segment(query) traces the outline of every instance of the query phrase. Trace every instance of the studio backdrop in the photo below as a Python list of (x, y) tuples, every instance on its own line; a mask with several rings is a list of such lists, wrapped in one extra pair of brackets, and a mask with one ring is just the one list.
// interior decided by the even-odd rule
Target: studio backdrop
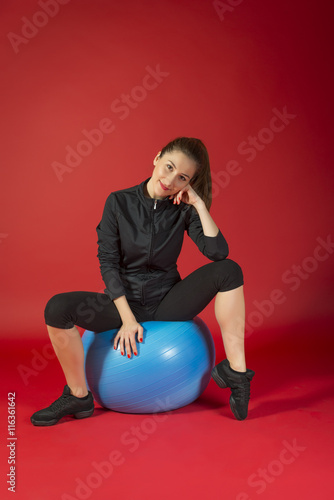
[[(75, 290), (103, 291), (104, 286), (99, 269), (96, 231), (107, 196), (113, 191), (137, 185), (152, 174), (154, 157), (167, 142), (180, 135), (200, 138), (208, 148), (212, 171), (213, 191), (212, 216), (229, 243), (230, 257), (240, 264), (244, 272), (248, 337), (255, 331), (261, 336), (266, 334), (266, 329), (303, 320), (330, 317), (332, 313), (334, 245), (332, 199), (333, 193), (332, 142), (332, 113), (328, 96), (332, 93), (330, 41), (326, 38), (332, 18), (328, 13), (330, 1), (317, 6), (311, 1), (182, 1), (129, 0), (125, 2), (76, 0), (29, 0), (14, 2), (3, 0), (1, 4), (1, 189), (0, 253), (1, 261), (1, 335), (5, 337), (45, 337), (43, 310), (48, 299), (56, 293)], [(185, 233), (185, 242), (179, 261), (181, 277), (208, 262)], [(218, 335), (211, 303), (201, 316)]]

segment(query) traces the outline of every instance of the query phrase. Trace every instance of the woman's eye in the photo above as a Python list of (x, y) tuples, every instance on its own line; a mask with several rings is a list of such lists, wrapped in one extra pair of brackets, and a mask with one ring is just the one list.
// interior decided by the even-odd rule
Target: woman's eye
[[(173, 167), (171, 165), (167, 164), (166, 165), (167, 169), (171, 171), (172, 169), (173, 171)], [(186, 178), (184, 176), (180, 176), (181, 181), (186, 181)]]

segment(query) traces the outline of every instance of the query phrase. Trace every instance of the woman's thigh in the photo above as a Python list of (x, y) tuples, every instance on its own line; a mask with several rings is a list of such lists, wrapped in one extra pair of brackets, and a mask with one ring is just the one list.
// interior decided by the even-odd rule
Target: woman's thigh
[(164, 297), (155, 312), (154, 320), (159, 321), (182, 321), (191, 320), (203, 310), (216, 295), (220, 291), (228, 291), (243, 285), (243, 274), (240, 266), (234, 261), (230, 259), (223, 260), (209, 263), (199, 268), (177, 283), (172, 288)]
[(71, 328), (75, 325), (95, 332), (100, 332), (121, 327), (122, 323), (119, 313), (114, 303), (106, 294), (94, 292), (82, 291), (75, 291), (71, 292), (67, 292), (54, 295), (48, 302), (45, 308), (44, 315), (46, 324), (53, 327), (66, 329)]

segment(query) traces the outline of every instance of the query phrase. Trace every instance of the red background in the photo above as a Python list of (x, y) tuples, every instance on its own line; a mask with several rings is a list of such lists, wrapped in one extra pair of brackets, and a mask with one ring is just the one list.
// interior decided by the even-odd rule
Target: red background
[[(67, 1), (24, 43), (13, 44), (13, 36), (20, 36), (27, 21), (45, 22), (39, 2), (2, 0), (0, 9), (1, 43), (1, 206), (0, 237), (1, 279), (1, 335), (11, 353), (2, 350), (7, 391), (18, 391), (20, 444), (20, 498), (59, 498), (64, 491), (73, 492), (75, 476), (86, 477), (92, 470), (89, 460), (99, 460), (119, 444), (105, 441), (105, 427), (111, 428), (110, 416), (118, 429), (129, 429), (133, 421), (129, 416), (99, 413), (100, 420), (75, 423), (78, 434), (72, 433), (69, 421), (52, 429), (35, 429), (29, 422), (30, 414), (58, 397), (62, 382), (60, 368), (54, 359), (25, 385), (17, 370), (20, 363), (31, 369), (34, 347), (40, 353), (49, 344), (42, 311), (52, 294), (74, 290), (104, 290), (97, 259), (96, 228), (109, 192), (138, 184), (152, 174), (154, 156), (167, 142), (180, 135), (199, 137), (208, 147), (214, 181), (214, 197), (211, 213), (230, 245), (230, 257), (242, 266), (245, 279), (246, 311), (248, 328), (247, 347), (249, 366), (257, 371), (251, 417), (244, 424), (220, 416), (211, 382), (205, 399), (178, 411), (124, 468), (95, 495), (108, 499), (113, 491), (126, 500), (158, 498), (188, 498), (187, 485), (193, 484), (192, 498), (218, 496), (235, 500), (250, 474), (278, 457), (284, 440), (295, 440), (307, 447), (306, 453), (268, 487), (265, 498), (313, 498), (322, 486), (321, 498), (334, 498), (327, 488), (332, 412), (328, 397), (332, 362), (331, 339), (333, 328), (333, 252), (324, 260), (313, 260), (319, 239), (333, 238), (333, 73), (332, 56), (333, 8), (330, 0), (319, 3), (307, 0), (264, 0), (224, 1), (235, 6), (219, 14), (213, 1), (187, 0)], [(58, 179), (52, 166), (55, 161), (65, 164), (66, 147), (74, 148), (85, 138), (81, 131), (95, 129), (103, 118), (111, 119), (115, 127), (77, 166)], [(274, 108), (283, 113), (284, 108), (294, 116), (281, 132), (276, 132), (251, 162), (239, 149), (251, 137), (269, 138), (263, 130), (270, 125)], [(186, 235), (179, 266), (182, 277), (207, 261)], [(213, 314), (213, 301), (201, 315), (214, 335), (219, 361), (223, 356), (222, 340)], [(169, 73), (155, 89), (139, 94), (148, 67)], [(110, 107), (125, 93), (139, 97), (125, 118)], [(225, 177), (230, 160), (238, 161), (240, 172), (223, 185), (216, 180)], [(182, 463), (190, 467), (182, 471), (181, 495), (173, 494), (171, 478), (179, 478)], [(293, 290), (294, 265), (305, 267)], [(279, 290), (282, 304), (265, 303)], [(157, 490), (147, 493), (146, 486), (155, 477)], [(184, 453), (176, 462), (176, 441)], [(112, 488), (127, 485), (124, 496)], [(197, 452), (189, 436), (201, 442)], [(61, 483), (52, 466), (60, 467)], [(309, 472), (316, 466), (316, 482)], [(166, 460), (161, 460), (161, 447), (166, 451)], [(66, 445), (72, 451), (64, 460)], [(32, 480), (38, 471), (38, 488)], [(224, 448), (232, 461), (225, 461)], [(40, 436), (46, 430), (48, 443)], [(310, 378), (315, 384), (310, 395)], [(266, 314), (258, 309), (266, 304)], [(52, 447), (52, 457), (44, 445)]]
[[(59, 12), (26, 43), (11, 44), (8, 33), (21, 34), (24, 15), (29, 21), (41, 9), (35, 1), (2, 2), (2, 144), (1, 234), (9, 235), (1, 238), (2, 281), (2, 331), (5, 336), (45, 335), (43, 313), (46, 301), (55, 293), (73, 290), (101, 290), (104, 286), (99, 274), (95, 226), (99, 222), (106, 197), (111, 191), (135, 185), (151, 175), (154, 155), (170, 140), (179, 135), (200, 137), (208, 147), (213, 175), (224, 171), (229, 160), (238, 160), (242, 171), (225, 186), (217, 185), (211, 213), (230, 245), (230, 257), (238, 261), (244, 270), (247, 314), (257, 309), (252, 302), (266, 300), (273, 289), (281, 289), (287, 298), (260, 326), (285, 324), (300, 318), (330, 315), (332, 306), (333, 255), (302, 279), (296, 292), (282, 282), (282, 274), (314, 253), (317, 237), (326, 238), (332, 231), (333, 170), (331, 160), (332, 119), (331, 96), (332, 86), (330, 48), (331, 16), (326, 14), (326, 3), (315, 7), (313, 2), (244, 2), (219, 16), (212, 1), (160, 2), (147, 0), (143, 2), (71, 1), (59, 7)], [(95, 129), (102, 118), (110, 118), (116, 128), (78, 165), (58, 179), (52, 166), (55, 161), (65, 164), (66, 146), (76, 147), (84, 137), (81, 131)], [(297, 116), (248, 163), (249, 155), (238, 153), (239, 145), (269, 125), (273, 107), (282, 110)], [(142, 84), (148, 66), (170, 73), (125, 117), (109, 108), (113, 102)], [(180, 273), (184, 275), (207, 261), (187, 240), (179, 263)]]

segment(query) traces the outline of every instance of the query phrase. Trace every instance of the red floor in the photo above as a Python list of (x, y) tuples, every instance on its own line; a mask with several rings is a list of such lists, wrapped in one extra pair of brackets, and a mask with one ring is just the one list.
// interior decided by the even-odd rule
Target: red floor
[[(2, 404), (8, 392), (15, 391), (17, 419), (16, 426), (16, 494), (8, 493), (5, 476), (10, 471), (7, 462), (9, 451), (4, 444), (7, 438), (6, 407), (2, 410), (1, 428), (2, 444), (0, 497), (5, 498), (44, 500), (97, 499), (142, 500), (193, 499), (244, 500), (261, 498), (270, 500), (313, 499), (332, 500), (334, 496), (333, 475), (333, 326), (329, 322), (301, 324), (253, 334), (247, 341), (247, 365), (257, 372), (252, 383), (252, 394), (248, 419), (242, 422), (234, 420), (228, 405), (229, 389), (219, 389), (212, 380), (204, 393), (195, 403), (167, 414), (149, 415), (122, 414), (97, 408), (93, 417), (83, 420), (65, 419), (54, 427), (40, 428), (31, 425), (29, 418), (33, 412), (49, 404), (60, 395), (63, 387), (62, 374), (56, 360), (43, 358), (34, 374), (26, 372), (27, 386), (17, 369), (32, 369), (32, 348), (41, 353), (47, 342), (17, 341), (2, 347)], [(218, 351), (217, 362), (223, 358), (223, 353)]]

